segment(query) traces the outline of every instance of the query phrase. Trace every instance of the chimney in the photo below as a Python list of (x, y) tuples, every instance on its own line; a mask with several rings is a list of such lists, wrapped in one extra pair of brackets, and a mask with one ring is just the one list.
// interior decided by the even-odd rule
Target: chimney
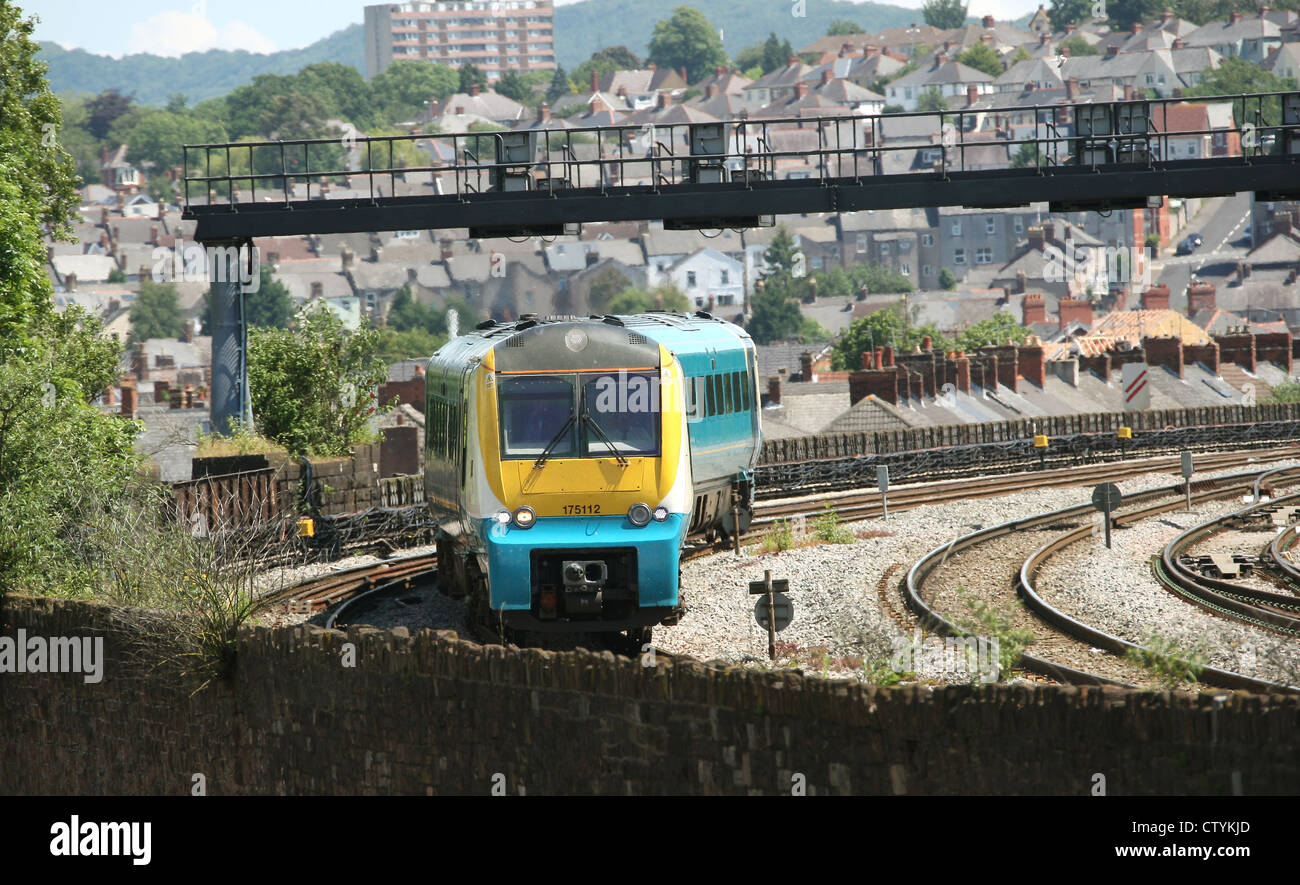
[(937, 67), (945, 64), (948, 60), (948, 56), (946, 52), (941, 51), (936, 54), (935, 61), (935, 66)]
[(1035, 336), (1030, 336), (1024, 345), (1019, 348), (1018, 355), (1018, 366), (1021, 377), (1040, 388), (1045, 388), (1046, 373), (1045, 354), (1040, 339)]
[(1066, 92), (1067, 100), (1077, 100), (1079, 93), (1079, 84), (1077, 78), (1073, 77), (1069, 77), (1066, 82)]
[(833, 70), (829, 67), (826, 68), (821, 71), (820, 85), (824, 86), (830, 82), (833, 78)]
[(724, 77), (727, 72), (727, 68), (723, 65), (715, 66), (715, 75), (718, 79)]
[(894, 347), (891, 345), (885, 345), (883, 351), (884, 367), (887, 368), (895, 366), (895, 359)]
[(1141, 22), (1134, 22), (1132, 28), (1133, 35), (1137, 35), (1141, 33), (1143, 29), (1143, 26)]
[(440, 261), (447, 261), (453, 257), (453, 241), (448, 237), (444, 237), (439, 241), (440, 249)]
[(959, 391), (969, 394), (971, 391), (971, 368), (970, 359), (965, 355), (963, 351), (957, 351), (955, 361), (955, 385)]
[(1198, 310), (1214, 309), (1216, 305), (1216, 288), (1214, 284), (1202, 281), (1194, 281), (1187, 286), (1188, 315), (1194, 315)]
[(1169, 8), (1162, 9), (1161, 18), (1161, 24), (1164, 25), (1174, 18), (1173, 10)]
[(310, 286), (311, 296), (314, 299), (323, 297), (323, 283), (319, 281), (313, 281)]
[(1027, 229), (1028, 244), (1031, 249), (1039, 250), (1043, 249), (1045, 237), (1042, 225), (1034, 225)]
[(480, 93), (480, 84), (476, 82), (469, 85), (469, 95), (472, 97), (477, 97)]
[(978, 84), (972, 83), (967, 85), (967, 101), (968, 105), (974, 105), (979, 99), (979, 93)]
[(1290, 212), (1277, 212), (1274, 216), (1274, 229), (1276, 233), (1285, 234), (1291, 234), (1293, 227), (1293, 218)]
[(1044, 243), (1055, 243), (1057, 240), (1055, 223), (1052, 221), (1047, 221), (1042, 224)]
[(1229, 25), (1234, 24), (1240, 21), (1242, 17), (1240, 13), (1235, 9), (1231, 11), (1229, 18)]
[(77, 275), (74, 273), (69, 273), (64, 275), (64, 285), (65, 291), (70, 293), (76, 291), (77, 281)]
[(1071, 55), (1071, 50), (1069, 46), (1061, 46), (1058, 51), (1061, 56), (1068, 59)]
[(150, 225), (150, 237), (147, 244), (158, 246), (159, 230), (159, 225)]
[(344, 246), (341, 250), (341, 267), (344, 272), (347, 272), (351, 267), (353, 262), (354, 256), (350, 247)]
[(1016, 281), (1014, 285), (1014, 294), (1020, 294), (1025, 292), (1027, 288), (1027, 276), (1024, 270), (1016, 270)]
[(989, 34), (983, 34), (980, 38), (981, 42), (986, 45), (992, 47), (994, 40), (993, 35)]
[(1170, 291), (1167, 284), (1156, 284), (1141, 293), (1140, 300), (1141, 310), (1168, 310), (1170, 303)]
[(1154, 338), (1144, 337), (1141, 342), (1147, 365), (1152, 366), (1162, 366), (1169, 369), (1180, 378), (1184, 376), (1183, 349), (1181, 338), (1174, 336)]
[(921, 347), (922, 352), (930, 352), (932, 349), (932, 338), (929, 336), (924, 336), (922, 340)]
[(706, 99), (711, 99), (716, 97), (719, 93), (719, 86), (715, 83), (711, 83), (706, 86)]
[(599, 77), (597, 71), (593, 70), (590, 75), (590, 90), (593, 94), (599, 91)]
[(1080, 323), (1090, 328), (1093, 323), (1093, 314), (1091, 302), (1086, 299), (1062, 298), (1058, 300), (1058, 314), (1060, 327), (1064, 328), (1075, 323)]
[(806, 383), (814, 382), (816, 377), (813, 371), (813, 358), (810, 352), (805, 351), (800, 355), (801, 376), (801, 380)]
[(991, 15), (985, 15), (982, 19), (982, 24), (984, 28), (993, 28), (995, 24), (995, 18)]
[(168, 397), (170, 385), (168, 381), (164, 380), (158, 380), (154, 382), (153, 396), (154, 404), (161, 404), (168, 401)]
[(852, 55), (853, 51), (853, 45), (847, 42), (842, 44), (840, 52), (840, 57), (847, 57)]
[(662, 110), (672, 106), (672, 96), (667, 91), (658, 93), (657, 103), (657, 107)]
[(382, 257), (383, 251), (381, 246), (371, 245), (369, 260), (373, 263), (378, 263), (382, 261)]
[(1050, 39), (1050, 34), (1046, 32), (1039, 33), (1039, 46), (1042, 47), (1047, 45)]
[(183, 322), (180, 340), (185, 343), (193, 343), (195, 332), (195, 326), (199, 321), (195, 319), (193, 320), (187, 320)]
[(689, 83), (688, 77), (687, 70), (685, 66), (681, 66), (678, 70), (679, 75), (683, 83)]
[(1182, 349), (1184, 365), (1191, 363), (1201, 363), (1213, 374), (1218, 375), (1220, 358), (1219, 345), (1212, 341), (1208, 344), (1198, 345), (1184, 344)]
[(787, 60), (787, 66), (794, 66), (799, 64), (800, 60), (796, 56), (790, 55)]
[(781, 381), (779, 377), (773, 375), (768, 382), (768, 400), (770, 404), (777, 405), (781, 405)]
[(1065, 31), (1067, 38), (1072, 35), (1076, 28), (1075, 24), (1065, 24)]
[(1180, 50), (1185, 48), (1185, 43), (1184, 39), (1180, 36), (1177, 37), (1176, 36), (1172, 45), (1172, 49)]
[(1022, 325), (1028, 326), (1047, 322), (1045, 305), (1043, 295), (1039, 293), (1031, 293), (1025, 295), (1022, 305)]
[(647, 63), (647, 70), (652, 72), (657, 71), (657, 65), (654, 61)]
[(1116, 56), (1119, 52), (1119, 48), (1118, 44), (1111, 44), (1107, 46), (1106, 55), (1108, 58)]
[(418, 269), (413, 267), (407, 267), (407, 276), (408, 284), (415, 285), (418, 281)]
[(548, 122), (552, 119), (551, 108), (549, 104), (544, 101), (539, 107), (537, 121), (543, 123)]
[(120, 299), (110, 298), (107, 303), (107, 309), (106, 314), (109, 315), (115, 314), (120, 309), (121, 305)]
[(128, 419), (135, 419), (138, 409), (138, 390), (135, 378), (122, 378), (121, 385), (121, 394), (122, 394), (120, 411), (121, 417)]
[(875, 55), (879, 54), (879, 48), (870, 44), (866, 44), (863, 48), (863, 58), (869, 58)]
[(806, 82), (800, 81), (795, 86), (795, 98), (800, 99), (805, 98), (809, 92), (809, 87)]

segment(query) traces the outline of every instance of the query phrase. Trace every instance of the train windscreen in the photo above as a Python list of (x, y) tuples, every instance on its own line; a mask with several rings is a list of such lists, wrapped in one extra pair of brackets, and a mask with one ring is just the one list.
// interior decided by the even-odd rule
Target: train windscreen
[(545, 454), (547, 458), (653, 456), (659, 452), (659, 380), (657, 374), (620, 372), (583, 375), (580, 388), (577, 374), (501, 376), (498, 393), (501, 419), (502, 459), (537, 458)]
[(549, 455), (556, 458), (573, 457), (577, 450), (576, 436), (575, 387), (572, 376), (542, 375), (502, 377), (499, 388), (499, 397), (502, 422), (502, 458), (539, 457), (550, 446)]

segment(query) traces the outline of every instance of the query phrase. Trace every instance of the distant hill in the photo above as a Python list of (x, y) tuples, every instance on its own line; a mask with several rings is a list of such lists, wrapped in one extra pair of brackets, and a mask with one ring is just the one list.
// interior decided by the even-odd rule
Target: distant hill
[(780, 39), (789, 39), (796, 50), (825, 35), (830, 23), (841, 19), (853, 22), (870, 32), (924, 22), (921, 11), (887, 4), (845, 2), (841, 0), (804, 0), (805, 17), (792, 17), (793, 0), (606, 0), (584, 0), (578, 3), (557, 7), (555, 28), (558, 60), (568, 70), (587, 59), (594, 51), (608, 46), (625, 45), (635, 53), (644, 57), (656, 22), (670, 17), (677, 6), (689, 5), (699, 9), (712, 24), (723, 32), (725, 49), (733, 55), (746, 47), (762, 42), (774, 31)]
[[(600, 0), (585, 0), (556, 8), (556, 47), (561, 65), (571, 70), (597, 50), (621, 44), (644, 57), (656, 22), (671, 17), (673, 9), (685, 3), (698, 9), (723, 32), (725, 48), (732, 54), (766, 39), (772, 31), (798, 49), (824, 35), (831, 22), (846, 18), (871, 32), (923, 21), (920, 11), (891, 5), (830, 0), (804, 0), (805, 18), (792, 17), (793, 0)], [(170, 94), (184, 93), (191, 102), (226, 94), (263, 73), (291, 75), (307, 65), (323, 61), (335, 61), (353, 66), (364, 74), (364, 26), (356, 23), (302, 49), (288, 50), (264, 55), (242, 51), (212, 50), (171, 58), (138, 53), (118, 59), (43, 42), (41, 57), (50, 66), (49, 80), (55, 92), (97, 94), (113, 87), (146, 105), (163, 105)]]
[(51, 88), (56, 92), (97, 94), (114, 87), (124, 94), (134, 93), (138, 104), (163, 105), (170, 94), (183, 93), (191, 102), (224, 95), (262, 74), (290, 75), (310, 64), (325, 61), (335, 61), (353, 66), (364, 73), (364, 26), (356, 23), (302, 49), (287, 50), (269, 54), (257, 54), (244, 51), (212, 50), (170, 58), (145, 54), (130, 55), (119, 59), (93, 54), (81, 49), (66, 50), (54, 43), (42, 42), (40, 58), (48, 64)]

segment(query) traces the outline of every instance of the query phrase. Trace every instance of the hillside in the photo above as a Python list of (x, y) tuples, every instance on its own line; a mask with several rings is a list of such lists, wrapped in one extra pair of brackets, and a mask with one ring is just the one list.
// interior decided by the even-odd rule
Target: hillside
[(356, 23), (304, 48), (260, 55), (243, 51), (212, 50), (170, 58), (144, 54), (129, 55), (119, 59), (93, 54), (80, 49), (66, 50), (54, 43), (42, 42), (40, 58), (48, 64), (51, 88), (56, 92), (97, 94), (109, 88), (116, 88), (124, 94), (134, 93), (139, 104), (163, 105), (170, 94), (183, 93), (191, 102), (222, 95), (262, 74), (293, 74), (305, 66), (322, 61), (336, 61), (351, 65), (364, 72), (364, 27)]
[(791, 15), (793, 0), (692, 0), (685, 4), (680, 0), (584, 0), (575, 4), (558, 7), (556, 11), (557, 51), (560, 63), (567, 69), (578, 65), (597, 50), (609, 46), (624, 45), (639, 55), (644, 56), (656, 22), (670, 17), (677, 6), (690, 5), (700, 10), (712, 24), (723, 32), (725, 49), (732, 54), (764, 40), (773, 32), (799, 49), (824, 35), (832, 21), (846, 19), (872, 31), (924, 22), (920, 10), (870, 2), (856, 3), (839, 0), (805, 0), (806, 17), (796, 18)]
[[(41, 57), (49, 66), (49, 79), (54, 92), (97, 94), (111, 87), (135, 96), (138, 104), (163, 105), (170, 94), (184, 93), (191, 102), (226, 94), (261, 74), (290, 74), (319, 61), (336, 61), (351, 65), (364, 73), (364, 27), (356, 23), (304, 48), (263, 55), (241, 51), (213, 50), (171, 58), (136, 53), (119, 60), (43, 41)], [(790, 0), (756, 3), (752, 0), (693, 0), (692, 4), (723, 32), (725, 47), (731, 54), (762, 41), (772, 32), (799, 48), (824, 35), (831, 21), (846, 19), (873, 31), (922, 21), (920, 11), (889, 5), (838, 0), (805, 0), (806, 17), (792, 17)], [(556, 9), (556, 42), (560, 64), (571, 70), (596, 50), (622, 44), (644, 57), (656, 21), (668, 18), (684, 0), (586, 0)]]

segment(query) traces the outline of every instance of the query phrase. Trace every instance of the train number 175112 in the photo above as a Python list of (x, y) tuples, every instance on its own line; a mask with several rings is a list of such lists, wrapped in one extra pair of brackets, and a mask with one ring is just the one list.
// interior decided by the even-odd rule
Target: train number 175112
[(562, 506), (564, 515), (599, 515), (601, 512), (601, 505), (597, 504), (571, 504)]

